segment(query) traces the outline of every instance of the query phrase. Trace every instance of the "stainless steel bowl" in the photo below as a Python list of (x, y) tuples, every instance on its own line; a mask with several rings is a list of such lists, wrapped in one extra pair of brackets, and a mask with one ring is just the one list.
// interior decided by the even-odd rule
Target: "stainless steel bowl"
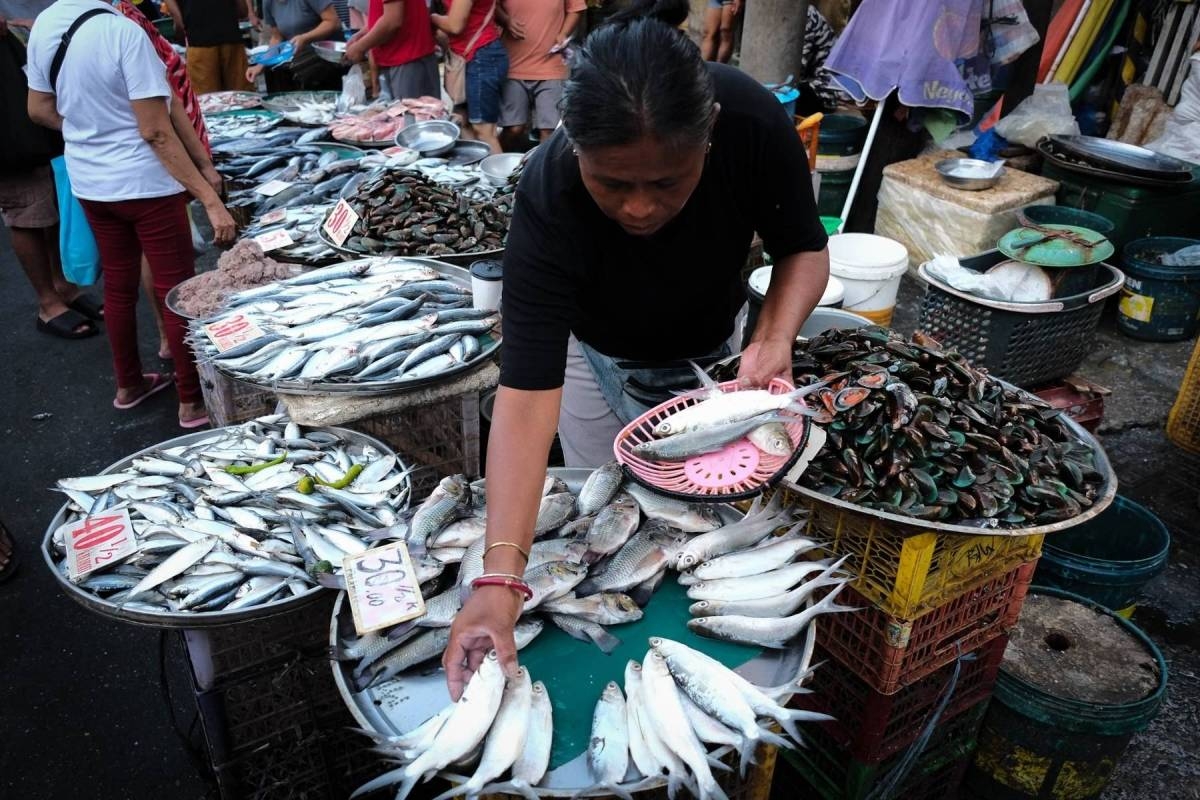
[(519, 153), (501, 153), (491, 155), (483, 159), (480, 163), (480, 170), (488, 182), (495, 186), (504, 186), (512, 173), (521, 162), (524, 156)]
[(458, 140), (460, 133), (459, 126), (447, 120), (429, 120), (406, 126), (395, 136), (395, 144), (420, 152), (424, 156), (440, 155), (453, 149)]
[(341, 41), (328, 40), (313, 43), (312, 46), (315, 53), (322, 59), (330, 63), (337, 64), (341, 64), (344, 59), (344, 55), (346, 50), (346, 43)]
[(995, 186), (1006, 172), (1003, 166), (998, 168), (991, 162), (977, 159), (961, 158), (939, 160), (935, 165), (935, 169), (945, 183), (955, 188), (971, 191), (981, 191)]

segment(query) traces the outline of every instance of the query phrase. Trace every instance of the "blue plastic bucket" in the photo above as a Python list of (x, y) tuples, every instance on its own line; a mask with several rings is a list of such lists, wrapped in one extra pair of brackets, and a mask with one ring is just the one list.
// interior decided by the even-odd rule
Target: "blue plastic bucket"
[(1062, 532), (1048, 534), (1042, 552), (1033, 583), (1059, 588), (1087, 598), (1114, 611), (1122, 611), (1135, 604), (1145, 584), (1163, 571), (1167, 564), (1171, 539), (1167, 528), (1157, 516), (1139, 504), (1118, 495), (1109, 508), (1090, 520)]
[(1126, 278), (1119, 305), (1118, 330), (1134, 338), (1152, 341), (1175, 341), (1191, 339), (1200, 329), (1200, 266), (1167, 266), (1160, 262), (1161, 256), (1194, 245), (1200, 245), (1200, 240), (1174, 237), (1149, 237), (1128, 242), (1122, 251)]

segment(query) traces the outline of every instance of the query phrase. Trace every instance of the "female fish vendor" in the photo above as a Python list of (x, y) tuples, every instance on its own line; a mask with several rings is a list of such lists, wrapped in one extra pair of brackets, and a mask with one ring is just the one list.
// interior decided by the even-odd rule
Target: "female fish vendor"
[(828, 277), (827, 238), (816, 214), (805, 150), (776, 97), (738, 69), (704, 62), (696, 46), (677, 28), (687, 15), (687, 0), (642, 0), (591, 34), (575, 56), (562, 99), (562, 127), (530, 157), (520, 181), (504, 261), (503, 318), (504, 354), (488, 449), (488, 496), (485, 574), (455, 620), (444, 659), (451, 695), (456, 698), (487, 651), (494, 647), (508, 672), (517, 669), (512, 630), (525, 602), (520, 582), (531, 543), (550, 446), (557, 429), (568, 466), (597, 466), (612, 459), (612, 441), (624, 424), (671, 396), (671, 389), (695, 384), (686, 359), (727, 355), (735, 318), (745, 299), (740, 275), (756, 230), (774, 261), (772, 281), (751, 340), (742, 355), (739, 379), (760, 386), (777, 376), (790, 379), (792, 345), (800, 327), (818, 303)]

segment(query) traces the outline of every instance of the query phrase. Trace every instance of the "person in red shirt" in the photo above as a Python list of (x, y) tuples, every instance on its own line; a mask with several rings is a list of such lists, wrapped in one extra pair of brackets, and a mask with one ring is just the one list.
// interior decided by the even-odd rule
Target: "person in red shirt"
[(502, 151), (496, 130), (500, 114), (501, 89), (508, 72), (508, 57), (506, 49), (500, 41), (500, 30), (495, 18), (500, 0), (449, 0), (448, 13), (431, 15), (434, 26), (448, 36), (450, 50), (465, 61), (466, 107), (469, 132), (473, 137), (488, 144), (494, 154)]
[(499, 125), (503, 129), (506, 148), (519, 149), (532, 122), (541, 140), (548, 139), (559, 122), (558, 106), (568, 71), (563, 51), (586, 7), (586, 0), (503, 0), (496, 13), (506, 30), (502, 41), (508, 50), (509, 66), (507, 79), (503, 85)]
[(394, 100), (427, 96), (440, 97), (438, 69), (429, 9), (424, 0), (370, 0), (368, 8), (368, 28), (355, 35), (347, 45), (346, 59), (355, 63), (362, 62), (370, 52), (377, 67), (381, 89)]

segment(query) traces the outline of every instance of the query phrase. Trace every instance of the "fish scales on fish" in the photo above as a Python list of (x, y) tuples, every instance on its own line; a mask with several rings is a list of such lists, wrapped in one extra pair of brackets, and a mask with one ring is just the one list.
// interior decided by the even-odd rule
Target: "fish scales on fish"
[[(291, 594), (301, 586), (312, 592), (323, 578), (337, 579), (344, 557), (364, 552), (371, 543), (372, 526), (364, 518), (392, 523), (408, 501), (407, 468), (396, 458), (327, 431), (304, 430), (278, 414), (202, 434), (184, 445), (155, 450), (130, 460), (129, 467), (117, 473), (60, 479), (55, 487), (67, 496), (66, 521), (51, 537), (50, 548), (57, 563), (66, 570), (63, 527), (97, 511), (115, 507), (104, 500), (137, 488), (159, 492), (153, 499), (120, 501), (132, 521), (136, 552), (88, 575), (79, 587), (124, 609), (167, 614), (248, 611)], [(137, 581), (104, 577), (136, 564), (139, 574)], [(292, 463), (285, 457), (290, 452), (305, 452), (312, 457)], [(343, 484), (341, 488), (324, 487), (319, 481)], [(317, 489), (333, 493), (331, 503)]]

